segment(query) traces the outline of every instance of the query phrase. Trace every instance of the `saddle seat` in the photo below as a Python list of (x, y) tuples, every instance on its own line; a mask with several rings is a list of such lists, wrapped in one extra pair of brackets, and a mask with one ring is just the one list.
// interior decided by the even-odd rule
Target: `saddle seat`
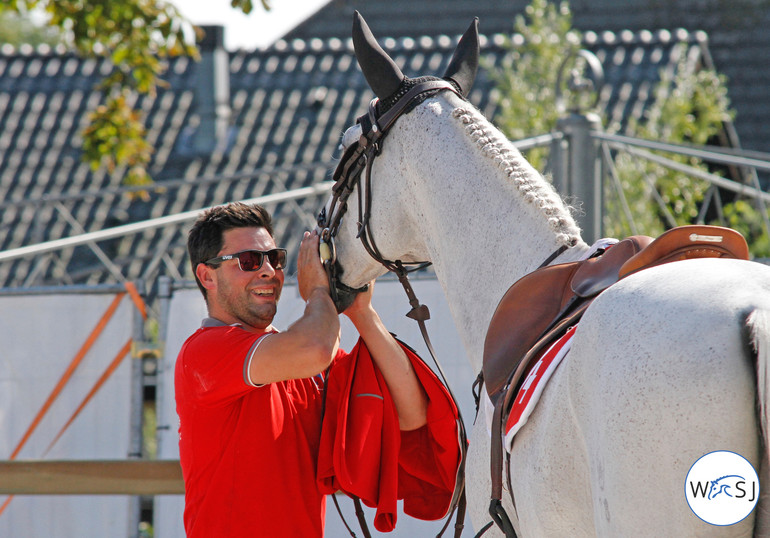
[(487, 392), (494, 403), (502, 392), (509, 392), (517, 386), (541, 350), (577, 321), (593, 299), (601, 292), (624, 277), (644, 269), (665, 263), (693, 258), (714, 257), (749, 259), (748, 245), (741, 234), (729, 228), (704, 225), (674, 227), (655, 239), (647, 236), (630, 236), (587, 260), (543, 267), (525, 276), (512, 285), (502, 298), (489, 325), (484, 347), (482, 373)]

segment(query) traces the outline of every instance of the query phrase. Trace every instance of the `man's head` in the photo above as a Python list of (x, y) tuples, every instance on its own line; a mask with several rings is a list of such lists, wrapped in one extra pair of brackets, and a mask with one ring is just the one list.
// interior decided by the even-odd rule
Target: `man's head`
[[(283, 267), (278, 263), (283, 257), (283, 253), (275, 252), (267, 256), (259, 253), (275, 249), (271, 217), (263, 207), (236, 202), (212, 208), (204, 212), (193, 225), (188, 236), (188, 250), (194, 275), (212, 315), (218, 314), (222, 321), (243, 323), (254, 326), (269, 326), (283, 283)], [(237, 254), (246, 250), (259, 252), (248, 252), (244, 257)]]

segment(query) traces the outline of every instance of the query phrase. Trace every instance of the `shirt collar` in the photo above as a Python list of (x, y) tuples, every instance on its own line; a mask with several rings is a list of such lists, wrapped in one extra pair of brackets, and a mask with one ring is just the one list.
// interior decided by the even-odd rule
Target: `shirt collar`
[[(218, 319), (211, 317), (207, 317), (202, 320), (201, 328), (222, 327), (230, 326), (235, 327), (244, 327), (241, 323), (228, 324)], [(272, 333), (279, 332), (272, 324), (265, 329), (265, 333)]]
[(243, 325), (239, 323), (228, 324), (218, 319), (211, 317), (207, 317), (202, 320), (201, 328), (205, 328), (214, 327), (231, 326), (235, 326), (239, 327)]

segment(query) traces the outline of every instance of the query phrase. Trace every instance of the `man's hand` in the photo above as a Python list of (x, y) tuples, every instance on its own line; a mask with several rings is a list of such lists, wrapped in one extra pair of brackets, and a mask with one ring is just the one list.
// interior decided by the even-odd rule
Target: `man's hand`
[(311, 232), (305, 232), (300, 246), (297, 265), (297, 269), (298, 289), (303, 300), (307, 301), (314, 290), (321, 287), (329, 295), (329, 284), (328, 277), (321, 261), (319, 253), (319, 234), (314, 230)]
[(356, 294), (354, 301), (352, 303), (343, 313), (345, 315), (356, 325), (357, 321), (363, 316), (371, 316), (376, 313), (373, 308), (371, 302), (375, 280), (368, 283), (367, 289)]

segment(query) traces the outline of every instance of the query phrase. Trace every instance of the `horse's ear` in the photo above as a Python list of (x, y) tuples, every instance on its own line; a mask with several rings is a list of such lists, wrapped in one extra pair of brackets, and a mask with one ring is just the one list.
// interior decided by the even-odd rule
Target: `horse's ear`
[(443, 78), (452, 80), (459, 86), (462, 93), (467, 97), (474, 82), (478, 66), (480, 50), (478, 30), (479, 18), (474, 18), (471, 24), (459, 41), (451, 61), (444, 74)]
[(370, 87), (381, 100), (385, 99), (396, 92), (405, 77), (399, 68), (395, 63), (379, 45), (360, 13), (356, 11), (354, 15), (352, 35), (355, 53), (359, 64)]

